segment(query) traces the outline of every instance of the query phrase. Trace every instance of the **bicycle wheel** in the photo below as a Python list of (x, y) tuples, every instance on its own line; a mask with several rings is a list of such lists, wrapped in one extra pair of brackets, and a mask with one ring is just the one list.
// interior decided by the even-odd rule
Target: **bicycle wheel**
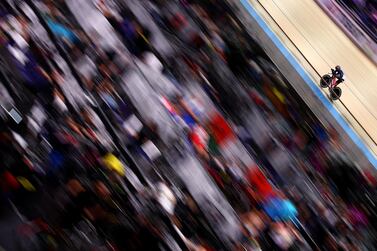
[(335, 87), (331, 89), (330, 92), (330, 96), (332, 100), (337, 100), (341, 97), (342, 91), (340, 87)]
[(328, 74), (327, 74), (323, 76), (320, 81), (320, 85), (322, 88), (326, 88), (329, 87), (330, 83), (331, 83), (331, 79), (332, 79), (330, 75)]

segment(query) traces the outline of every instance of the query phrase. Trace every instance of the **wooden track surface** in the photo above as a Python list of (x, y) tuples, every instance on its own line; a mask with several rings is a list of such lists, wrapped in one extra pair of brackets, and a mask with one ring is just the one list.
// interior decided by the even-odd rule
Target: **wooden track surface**
[[(377, 146), (373, 141), (377, 142), (377, 68), (367, 57), (342, 31), (313, 0), (250, 0), (250, 2), (291, 52), (299, 61), (316, 82), (319, 82), (318, 76), (316, 72), (323, 74), (330, 72), (330, 68), (336, 65), (341, 65), (345, 73), (345, 82), (339, 86), (344, 90), (341, 98), (343, 105), (337, 100), (333, 103), (346, 120), (350, 123), (352, 127), (360, 136), (369, 148), (377, 155)], [(306, 62), (303, 56), (298, 52), (298, 48), (305, 57), (310, 63)], [(297, 47), (295, 48), (286, 36), (290, 38)], [(273, 20), (279, 24), (277, 26)], [(357, 121), (363, 126), (361, 127), (357, 122)], [(314, 70), (310, 65), (314, 66)]]

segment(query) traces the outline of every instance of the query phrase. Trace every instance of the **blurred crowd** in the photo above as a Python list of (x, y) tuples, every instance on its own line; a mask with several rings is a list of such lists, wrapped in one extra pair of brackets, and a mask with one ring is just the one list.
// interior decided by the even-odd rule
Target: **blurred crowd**
[[(376, 173), (366, 171), (354, 164), (343, 151), (336, 132), (331, 128), (326, 128), (309, 110), (255, 41), (247, 34), (225, 1), (199, 0), (174, 1), (170, 0), (67, 1), (32, 0), (1, 3), (0, 45), (1, 57), (0, 81), (12, 99), (0, 101), (3, 109), (0, 131), (0, 168), (1, 186), (0, 245), (7, 250), (282, 250), (376, 250)], [(237, 229), (226, 230), (223, 222), (233, 218)], [(208, 194), (215, 194), (222, 199), (212, 199)], [(195, 160), (185, 166), (187, 158)], [(13, 221), (9, 214), (17, 215)]]
[(346, 10), (349, 10), (354, 17), (357, 22), (362, 24), (361, 27), (374, 39), (376, 39), (376, 36), (375, 36), (377, 28), (377, 2), (372, 0), (339, 0), (338, 2), (347, 8)]

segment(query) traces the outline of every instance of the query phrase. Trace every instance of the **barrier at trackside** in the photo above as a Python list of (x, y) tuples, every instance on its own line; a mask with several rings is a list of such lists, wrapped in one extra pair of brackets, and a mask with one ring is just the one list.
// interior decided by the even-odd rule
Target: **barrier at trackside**
[(377, 162), (376, 158), (360, 138), (331, 103), (327, 97), (323, 94), (318, 85), (308, 74), (298, 61), (286, 47), (253, 7), (248, 0), (227, 0), (233, 11), (248, 33), (262, 48), (274, 63), (290, 84), (301, 97), (306, 104), (308, 105), (315, 115), (326, 127), (334, 129), (339, 133), (341, 147), (347, 152), (348, 157), (361, 167), (372, 170), (377, 167)]
[(327, 14), (343, 31), (376, 65), (377, 63), (377, 45), (362, 29), (348, 14), (340, 5), (333, 0), (315, 0), (317, 3)]

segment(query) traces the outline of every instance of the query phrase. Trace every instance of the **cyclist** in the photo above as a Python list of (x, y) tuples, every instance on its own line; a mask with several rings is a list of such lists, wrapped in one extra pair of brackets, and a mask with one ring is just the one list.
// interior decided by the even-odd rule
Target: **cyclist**
[(335, 77), (337, 79), (336, 84), (337, 85), (343, 82), (344, 80), (344, 74), (340, 66), (338, 64), (335, 68), (335, 70), (333, 69), (331, 69), (333, 77)]

